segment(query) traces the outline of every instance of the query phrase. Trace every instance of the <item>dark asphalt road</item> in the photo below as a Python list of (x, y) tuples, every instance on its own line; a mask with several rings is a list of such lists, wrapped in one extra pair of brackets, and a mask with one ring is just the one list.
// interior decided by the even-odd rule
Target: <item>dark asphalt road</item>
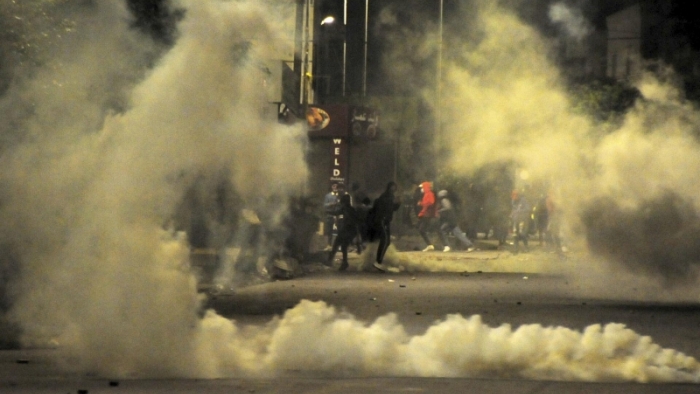
[[(575, 257), (562, 261), (541, 251), (519, 256), (491, 251), (472, 254), (456, 253), (451, 254), (410, 252), (394, 254), (394, 262), (421, 260), (421, 267), (433, 260), (437, 267), (454, 272), (402, 272), (385, 274), (357, 271), (361, 260), (354, 255), (350, 271), (342, 273), (319, 265), (307, 266), (305, 274), (294, 279), (270, 282), (232, 290), (220, 289), (209, 294), (207, 306), (242, 325), (263, 325), (297, 305), (301, 300), (322, 301), (367, 323), (389, 313), (395, 313), (409, 335), (421, 335), (429, 327), (453, 313), (467, 317), (478, 314), (488, 326), (535, 324), (581, 330), (593, 324), (622, 323), (639, 334), (651, 336), (656, 344), (700, 359), (700, 303), (692, 302), (693, 294), (681, 300), (663, 296), (653, 284), (639, 283), (632, 287), (619, 277), (622, 289), (612, 289), (607, 283), (597, 287), (589, 285), (597, 278), (582, 280), (575, 275), (581, 264)], [(408, 392), (443, 393), (699, 393), (700, 386), (689, 384), (590, 383), (525, 380), (515, 378), (495, 379), (364, 377), (336, 378), (321, 377), (292, 372), (280, 377), (268, 379), (176, 380), (133, 380), (111, 381), (105, 377), (69, 375), (59, 371), (50, 361), (53, 350), (36, 350), (0, 351), (0, 392), (5, 393), (264, 393), (404, 393)], [(497, 268), (494, 273), (486, 269), (489, 265)], [(455, 262), (464, 268), (455, 270)]]

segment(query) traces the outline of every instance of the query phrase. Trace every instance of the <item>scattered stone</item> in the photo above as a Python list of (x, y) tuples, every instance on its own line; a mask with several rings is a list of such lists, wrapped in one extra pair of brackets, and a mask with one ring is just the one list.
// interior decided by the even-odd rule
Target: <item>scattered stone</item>
[(523, 304), (519, 301), (518, 300), (517, 305), (521, 305)]
[(400, 288), (404, 288), (407, 286), (405, 285), (399, 285)]
[(277, 259), (273, 261), (271, 272), (273, 278), (276, 279), (283, 279), (281, 280), (291, 279), (301, 274), (301, 268), (299, 263), (296, 259), (290, 258), (286, 258), (282, 259)]
[(418, 315), (422, 315), (422, 312), (417, 312), (414, 314)]

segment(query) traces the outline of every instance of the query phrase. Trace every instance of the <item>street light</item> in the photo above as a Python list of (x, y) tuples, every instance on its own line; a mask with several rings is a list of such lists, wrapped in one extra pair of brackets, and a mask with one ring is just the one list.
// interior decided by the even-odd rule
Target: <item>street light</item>
[[(346, 93), (346, 73), (347, 51), (347, 38), (346, 34), (347, 22), (347, 0), (344, 0), (343, 21), (343, 48), (342, 71), (342, 96), (345, 97)], [(321, 25), (329, 25), (335, 23), (335, 18), (332, 16), (327, 16), (321, 21)]]

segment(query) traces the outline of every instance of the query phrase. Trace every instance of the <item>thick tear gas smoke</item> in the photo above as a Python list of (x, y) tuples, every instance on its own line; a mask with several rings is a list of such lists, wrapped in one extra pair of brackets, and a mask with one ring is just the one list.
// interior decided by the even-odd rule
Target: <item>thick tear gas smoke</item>
[[(101, 372), (188, 375), (197, 333), (199, 300), (194, 276), (189, 273), (187, 239), (164, 229), (191, 185), (212, 187), (218, 182), (199, 179), (225, 174), (225, 180), (248, 205), (229, 209), (257, 208), (277, 195), (291, 195), (303, 189), (306, 173), (303, 132), (276, 124), (276, 115), (265, 117), (266, 100), (261, 62), (271, 56), (265, 43), (282, 41), (270, 27), (276, 25), (271, 15), (280, 15), (279, 9), (270, 9), (257, 2), (181, 2), (187, 13), (179, 27), (181, 37), (150, 72), (146, 70), (152, 47), (136, 44), (146, 39), (128, 28), (130, 18), (125, 5), (110, 0), (73, 5), (77, 27), (58, 52), (20, 84), (10, 87), (3, 98), (3, 110), (24, 109), (25, 118), (10, 123), (17, 144), (6, 146), (2, 159), (2, 243), (19, 251), (20, 279), (14, 286), (17, 297), (12, 313), (22, 326), (24, 343), (45, 343), (50, 339), (57, 340), (68, 353), (79, 357), (79, 368), (87, 366)], [(124, 103), (115, 111), (109, 100), (116, 95)], [(133, 74), (144, 78), (139, 82), (125, 77)], [(282, 214), (267, 206), (271, 217)]]
[[(564, 79), (549, 55), (553, 46), (536, 29), (521, 22), (515, 13), (498, 6), (496, 2), (476, 1), (468, 14), (479, 14), (467, 24), (448, 24), (450, 34), (445, 35), (441, 105), (441, 135), (444, 171), (469, 176), (485, 166), (497, 163), (514, 163), (529, 173), (529, 179), (516, 179), (519, 187), (547, 185), (541, 192), (551, 194), (563, 215), (562, 228), (568, 243), (585, 249), (588, 236), (615, 229), (603, 229), (607, 222), (593, 222), (594, 217), (605, 216), (604, 209), (620, 204), (621, 209), (638, 211), (630, 215), (646, 215), (639, 209), (648, 209), (650, 200), (663, 199), (670, 193), (696, 209), (699, 203), (694, 185), (698, 184), (697, 166), (700, 156), (696, 130), (700, 124), (698, 114), (666, 75), (641, 75), (635, 84), (642, 97), (628, 112), (619, 126), (610, 123), (603, 126), (576, 110), (568, 93)], [(665, 243), (655, 248), (623, 243), (640, 241), (639, 237), (616, 237), (606, 249), (630, 250), (639, 246), (636, 256), (638, 261), (627, 256), (616, 266), (668, 284), (679, 283), (680, 273), (693, 273), (700, 260), (696, 241), (684, 235), (694, 232), (697, 222), (692, 218), (685, 218), (668, 237), (689, 242), (679, 251), (672, 250), (682, 242)], [(395, 42), (397, 53), (408, 47), (420, 47), (415, 42)], [(630, 232), (639, 234), (643, 221), (628, 221)], [(593, 252), (602, 251), (601, 238), (595, 236)], [(424, 97), (434, 97), (434, 85), (422, 92)], [(607, 257), (620, 262), (621, 253), (604, 253)], [(613, 200), (603, 207), (597, 205), (602, 200)], [(662, 212), (673, 214), (672, 209)]]
[[(3, 113), (25, 109), (9, 126), (14, 136), (4, 147), (0, 168), (2, 191), (0, 244), (14, 252), (20, 271), (13, 286), (16, 296), (11, 312), (21, 328), (24, 345), (55, 344), (67, 367), (108, 376), (202, 377), (206, 378), (279, 374), (291, 369), (343, 375), (494, 376), (558, 379), (698, 382), (700, 369), (695, 359), (664, 348), (620, 325), (590, 326), (582, 332), (536, 325), (487, 327), (477, 317), (450, 316), (429, 328), (423, 335), (409, 337), (393, 315), (384, 316), (367, 325), (322, 303), (303, 302), (263, 327), (243, 328), (211, 311), (201, 312), (195, 277), (189, 270), (187, 236), (164, 228), (191, 186), (201, 183), (212, 190), (217, 182), (200, 179), (212, 173), (225, 178), (235, 191), (235, 200), (259, 209), (255, 202), (292, 194), (302, 186), (306, 175), (302, 131), (264, 120), (261, 70), (256, 61), (266, 58), (267, 44), (276, 42), (273, 15), (285, 14), (259, 1), (184, 0), (179, 3), (185, 10), (176, 42), (151, 70), (146, 67), (153, 53), (128, 26), (129, 15), (123, 5), (107, 0), (77, 5), (74, 15), (80, 27), (50, 61), (6, 91), (2, 99)], [(529, 82), (521, 73), (522, 94), (535, 86), (548, 86), (546, 78)], [(556, 124), (574, 129), (585, 121), (576, 118)], [(553, 138), (557, 136), (548, 129), (544, 133)], [(506, 134), (507, 126), (494, 130)], [(486, 161), (476, 156), (475, 165)]]
[[(236, 352), (238, 363), (229, 366), (239, 370), (250, 369), (297, 370), (314, 371), (332, 376), (349, 373), (370, 376), (377, 375), (439, 377), (522, 377), (532, 379), (630, 381), (644, 382), (657, 381), (697, 381), (700, 377), (700, 367), (695, 359), (654, 344), (650, 338), (641, 336), (619, 324), (594, 325), (579, 333), (562, 327), (543, 327), (539, 325), (524, 325), (516, 329), (506, 325), (493, 328), (483, 324), (479, 315), (467, 318), (457, 315), (448, 316), (431, 327), (422, 335), (410, 337), (392, 314), (381, 317), (370, 324), (365, 324), (320, 302), (304, 301), (246, 341), (241, 341), (237, 331), (227, 321), (212, 315), (204, 324), (229, 336), (232, 347), (211, 349), (213, 353)], [(257, 356), (253, 364), (244, 364), (242, 355)]]
[(610, 198), (602, 198), (589, 205), (583, 216), (590, 248), (595, 252), (621, 262), (634, 271), (641, 271), (648, 275), (659, 276), (670, 282), (693, 283), (697, 280), (698, 272), (697, 262), (700, 255), (700, 218), (692, 205), (673, 192), (641, 203), (639, 207), (634, 209), (625, 209)]
[(579, 9), (569, 7), (564, 3), (557, 3), (551, 5), (549, 9), (549, 16), (552, 21), (562, 27), (567, 35), (577, 40), (581, 40), (590, 34), (593, 30), (591, 24), (583, 15)]

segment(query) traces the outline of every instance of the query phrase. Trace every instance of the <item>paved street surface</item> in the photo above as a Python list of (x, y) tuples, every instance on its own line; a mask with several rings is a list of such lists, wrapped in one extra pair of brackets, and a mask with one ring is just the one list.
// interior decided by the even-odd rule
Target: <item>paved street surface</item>
[[(685, 299), (664, 296), (654, 284), (629, 281), (620, 275), (617, 287), (599, 282), (600, 278), (581, 271), (582, 263), (573, 252), (565, 258), (534, 247), (527, 253), (515, 255), (509, 251), (483, 247), (479, 252), (394, 252), (387, 258), (395, 264), (403, 263), (408, 267), (392, 273), (381, 273), (361, 270), (367, 259), (353, 253), (349, 270), (342, 273), (318, 263), (303, 266), (303, 274), (289, 280), (280, 280), (237, 288), (217, 287), (202, 288), (209, 294), (207, 306), (242, 325), (263, 325), (275, 316), (280, 316), (303, 300), (322, 301), (352, 315), (360, 321), (370, 322), (390, 312), (395, 313), (409, 335), (421, 335), (429, 327), (453, 313), (467, 317), (478, 314), (488, 326), (535, 324), (581, 330), (592, 324), (622, 323), (639, 334), (651, 336), (656, 344), (700, 359), (700, 309), (692, 294)], [(114, 380), (107, 377), (72, 375), (59, 371), (51, 362), (52, 349), (0, 350), (0, 393), (351, 393), (699, 393), (700, 385), (671, 383), (665, 384), (535, 381), (510, 377), (492, 379), (364, 377), (332, 378), (309, 372), (288, 371), (279, 377), (267, 379), (177, 380)]]

